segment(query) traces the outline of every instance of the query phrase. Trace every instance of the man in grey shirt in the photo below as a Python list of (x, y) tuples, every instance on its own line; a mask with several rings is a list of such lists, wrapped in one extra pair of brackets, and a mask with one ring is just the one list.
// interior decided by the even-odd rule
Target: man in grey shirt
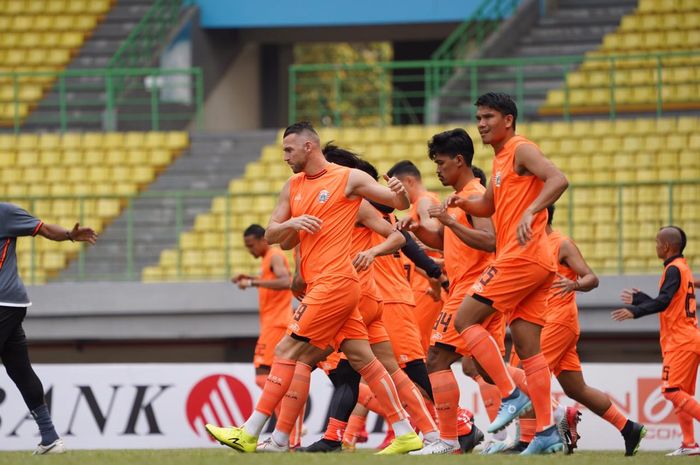
[(0, 202), (0, 356), (8, 374), (19, 390), (27, 406), (38, 425), (42, 439), (33, 454), (61, 453), (65, 451), (64, 443), (55, 431), (48, 408), (45, 401), (43, 386), (31, 366), (28, 354), (26, 337), (22, 326), (22, 322), (31, 303), (17, 270), (16, 241), (18, 237), (39, 235), (54, 241), (80, 241), (95, 244), (97, 236), (94, 230), (76, 224), (71, 231), (60, 226), (46, 224), (14, 204)]

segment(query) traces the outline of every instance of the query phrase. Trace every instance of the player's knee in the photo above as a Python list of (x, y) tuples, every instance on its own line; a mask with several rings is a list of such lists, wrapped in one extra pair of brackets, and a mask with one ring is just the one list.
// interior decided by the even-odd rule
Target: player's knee
[(681, 402), (680, 399), (681, 396), (678, 395), (680, 391), (678, 388), (667, 388), (662, 391), (663, 396), (674, 405), (674, 407), (678, 408)]

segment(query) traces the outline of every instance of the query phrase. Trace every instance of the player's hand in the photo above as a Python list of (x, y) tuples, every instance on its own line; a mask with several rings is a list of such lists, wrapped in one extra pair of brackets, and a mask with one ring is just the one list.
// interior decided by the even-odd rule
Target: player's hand
[(445, 203), (441, 203), (443, 204), (433, 205), (428, 208), (428, 213), (431, 218), (435, 218), (441, 223), (446, 226), (450, 226), (456, 221), (452, 217), (448, 212)]
[(374, 253), (369, 250), (359, 252), (353, 261), (353, 265), (357, 271), (364, 271), (369, 268), (369, 267), (374, 261), (375, 257)]
[(556, 290), (554, 294), (556, 296), (562, 296), (566, 294), (574, 291), (578, 289), (579, 285), (577, 281), (573, 281), (558, 273), (557, 274), (557, 279), (552, 285), (552, 289)]
[(632, 305), (633, 303), (634, 295), (639, 292), (640, 292), (640, 290), (636, 288), (631, 288), (633, 289), (624, 289), (621, 294), (620, 298), (623, 303), (628, 305)]
[(462, 197), (458, 195), (453, 193), (453, 194), (448, 195), (443, 204), (445, 208), (451, 208), (455, 207), (464, 209), (466, 205), (466, 200)]
[(290, 218), (287, 222), (287, 226), (293, 229), (298, 232), (302, 231), (306, 232), (310, 234), (314, 234), (320, 230), (323, 221), (319, 218), (308, 214), (304, 214), (297, 217)]
[(238, 288), (244, 290), (250, 287), (252, 287), (252, 279), (245, 277), (237, 282)]
[(532, 230), (531, 228), (533, 219), (533, 215), (530, 210), (526, 210), (523, 215), (519, 224), (517, 228), (517, 235), (519, 243), (524, 246), (532, 237)]
[(231, 282), (235, 284), (236, 284), (243, 279), (249, 278), (249, 276), (244, 274), (239, 274), (231, 278)]
[(71, 240), (81, 242), (87, 242), (94, 246), (98, 237), (96, 233), (92, 228), (86, 227), (80, 227), (80, 223), (76, 223), (71, 231), (69, 236)]
[(616, 321), (622, 321), (634, 318), (634, 314), (629, 310), (624, 308), (620, 308), (611, 312), (611, 318)]
[(394, 229), (399, 231), (403, 230), (408, 231), (414, 231), (418, 228), (419, 224), (413, 220), (410, 216), (406, 216), (401, 219), (394, 224)]
[(425, 292), (436, 302), (441, 301), (442, 292), (442, 288), (440, 284), (440, 281), (436, 279), (430, 278), (429, 281), (430, 285)]
[(407, 192), (405, 188), (401, 182), (395, 177), (390, 177), (384, 173), (383, 178), (387, 183), (387, 185), (392, 192), (398, 196), (407, 196)]
[(306, 291), (307, 286), (301, 275), (297, 273), (293, 277), (290, 288), (295, 298), (300, 301), (304, 298)]

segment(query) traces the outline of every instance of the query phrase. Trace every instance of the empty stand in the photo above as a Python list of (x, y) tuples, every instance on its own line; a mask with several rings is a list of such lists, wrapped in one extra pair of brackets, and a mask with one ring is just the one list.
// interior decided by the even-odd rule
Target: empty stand
[[(188, 134), (183, 132), (147, 133), (83, 133), (0, 135), (0, 196), (20, 205), (47, 223), (54, 223), (69, 227), (79, 221), (96, 229), (99, 233), (120, 214), (126, 203), (125, 198), (138, 194), (189, 145)], [(27, 280), (31, 281), (30, 277), (32, 261), (35, 266), (35, 282), (41, 282), (54, 276), (66, 266), (79, 250), (79, 244), (42, 240), (20, 239), (18, 243), (20, 269)]]

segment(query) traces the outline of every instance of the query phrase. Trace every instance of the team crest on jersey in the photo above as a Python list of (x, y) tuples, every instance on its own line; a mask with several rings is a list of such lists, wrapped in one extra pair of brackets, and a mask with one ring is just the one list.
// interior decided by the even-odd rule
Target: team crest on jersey
[(326, 203), (330, 196), (330, 192), (324, 189), (319, 192), (318, 201), (320, 204)]
[(496, 187), (500, 187), (501, 181), (501, 173), (502, 172), (498, 171), (495, 176), (495, 183)]
[(301, 193), (297, 193), (294, 198), (294, 201), (299, 202), (297, 201), (301, 201), (302, 198)]

